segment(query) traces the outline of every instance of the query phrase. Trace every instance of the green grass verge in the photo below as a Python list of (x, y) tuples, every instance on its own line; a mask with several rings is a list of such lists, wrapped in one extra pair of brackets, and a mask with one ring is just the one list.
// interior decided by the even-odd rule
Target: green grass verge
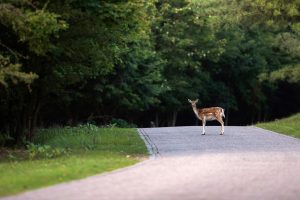
[(18, 193), (24, 191), (67, 181), (86, 177), (95, 174), (109, 171), (134, 164), (140, 161), (148, 154), (145, 145), (137, 133), (137, 129), (121, 128), (100, 128), (91, 125), (72, 128), (53, 128), (40, 130), (34, 140), (34, 142), (42, 151), (45, 145), (49, 145), (53, 149), (67, 149), (67, 153), (59, 155), (53, 158), (41, 157), (35, 157), (30, 159), (28, 155), (28, 150), (23, 150), (11, 151), (4, 159), (2, 155), (0, 162), (0, 196), (4, 196)]
[(284, 134), (299, 138), (300, 138), (300, 113), (296, 114), (287, 118), (282, 119), (273, 121), (272, 122), (262, 123), (256, 124), (258, 127), (273, 131)]

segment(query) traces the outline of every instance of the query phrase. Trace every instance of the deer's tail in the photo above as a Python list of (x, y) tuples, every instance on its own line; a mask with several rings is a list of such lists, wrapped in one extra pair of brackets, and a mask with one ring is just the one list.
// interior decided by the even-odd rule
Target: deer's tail
[(224, 110), (225, 109), (221, 108), (222, 112), (223, 113), (221, 113), (224, 118), (225, 118), (225, 115)]

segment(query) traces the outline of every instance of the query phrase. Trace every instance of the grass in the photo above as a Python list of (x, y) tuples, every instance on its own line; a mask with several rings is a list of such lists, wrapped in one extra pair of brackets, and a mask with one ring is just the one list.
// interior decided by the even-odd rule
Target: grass
[(283, 119), (272, 121), (273, 122), (261, 123), (257, 124), (256, 126), (273, 131), (287, 135), (289, 135), (295, 137), (300, 138), (300, 113), (299, 113)]
[[(5, 154), (6, 156), (0, 160), (0, 196), (4, 196), (14, 194), (32, 189), (81, 178), (100, 173), (109, 171), (134, 164), (140, 161), (144, 157), (148, 155), (147, 150), (143, 142), (137, 133), (137, 129), (123, 128), (101, 128), (91, 125), (86, 125), (80, 127), (70, 128), (72, 127), (44, 129), (39, 130), (37, 137), (34, 138), (34, 144), (36, 148), (32, 150), (10, 150), (10, 152)], [(56, 151), (59, 149), (64, 149), (64, 151)], [(51, 152), (60, 152), (56, 154)]]

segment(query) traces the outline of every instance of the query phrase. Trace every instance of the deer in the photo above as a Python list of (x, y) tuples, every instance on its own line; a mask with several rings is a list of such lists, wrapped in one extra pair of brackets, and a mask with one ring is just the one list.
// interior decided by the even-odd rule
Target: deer
[(210, 121), (217, 120), (221, 125), (221, 131), (220, 135), (223, 135), (224, 133), (224, 127), (223, 116), (225, 119), (224, 109), (220, 107), (214, 107), (198, 109), (196, 106), (198, 99), (197, 99), (193, 101), (189, 99), (188, 100), (190, 104), (191, 102), (192, 108), (197, 118), (201, 121), (202, 121), (202, 135), (205, 135), (205, 129), (206, 121)]

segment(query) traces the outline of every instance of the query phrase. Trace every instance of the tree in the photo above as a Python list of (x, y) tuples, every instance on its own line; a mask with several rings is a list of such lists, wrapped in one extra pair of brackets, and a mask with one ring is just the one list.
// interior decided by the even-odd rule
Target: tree
[(200, 105), (205, 106), (216, 105), (224, 106), (228, 108), (234, 107), (234, 99), (229, 88), (225, 83), (216, 73), (220, 71), (224, 71), (221, 66), (217, 64), (220, 58), (225, 51), (228, 42), (226, 37), (221, 36), (219, 33), (232, 23), (236, 23), (237, 20), (230, 14), (225, 15), (223, 14), (232, 8), (217, 0), (209, 1), (162, 1), (157, 4), (160, 15), (158, 16), (156, 25), (154, 26), (157, 52), (165, 62), (163, 75), (166, 79), (166, 92), (161, 95), (162, 105), (156, 110), (162, 111), (162, 116), (169, 116), (168, 125), (175, 125), (176, 120), (176, 116), (179, 111), (187, 108), (187, 98), (193, 98), (200, 97)]
[[(58, 37), (59, 32), (67, 28), (65, 21), (59, 19), (60, 16), (46, 10), (46, 4), (43, 6), (37, 6), (32, 1), (8, 1), (0, 4), (0, 19), (1, 33), (0, 46), (1, 64), (0, 69), (1, 83), (7, 87), (5, 91), (1, 91), (3, 110), (2, 119), (6, 119), (2, 122), (5, 126), (5, 131), (9, 132), (14, 138), (16, 142), (20, 142), (26, 130), (26, 136), (30, 139), (32, 132), (32, 126), (34, 123), (34, 116), (39, 106), (31, 106), (31, 99), (34, 95), (30, 86), (27, 85), (38, 79), (38, 72), (46, 66), (39, 62), (40, 58), (46, 56), (46, 54), (52, 51), (55, 46), (52, 40)], [(12, 85), (20, 82), (24, 84)]]

